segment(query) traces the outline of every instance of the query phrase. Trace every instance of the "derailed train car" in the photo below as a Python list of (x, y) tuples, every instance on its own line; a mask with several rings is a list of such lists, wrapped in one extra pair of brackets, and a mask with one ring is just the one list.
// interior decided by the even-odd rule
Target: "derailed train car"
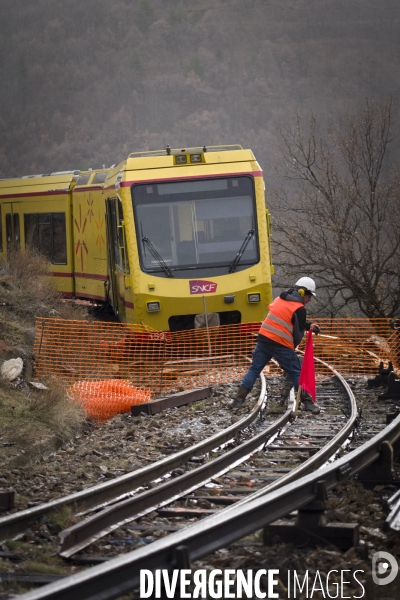
[(63, 296), (70, 297), (92, 298), (102, 302), (106, 300), (105, 284), (108, 280), (108, 267), (106, 257), (106, 243), (104, 211), (103, 187), (108, 170), (83, 172), (77, 171), (53, 173), (49, 175), (26, 176), (21, 178), (0, 180), (0, 203), (1, 217), (0, 240), (0, 256), (4, 256), (11, 250), (33, 247), (41, 251), (48, 259), (51, 264), (50, 273), (57, 289)]
[(51, 263), (51, 274), (60, 293), (65, 296), (109, 303), (121, 321), (144, 324), (157, 330), (170, 331), (193, 328), (204, 321), (205, 312), (213, 325), (254, 322), (264, 318), (272, 298), (271, 275), (270, 216), (265, 204), (265, 190), (262, 172), (252, 152), (236, 145), (173, 150), (168, 147), (164, 151), (134, 153), (121, 163), (108, 169), (84, 172), (76, 171), (0, 180), (1, 229), (0, 234), (0, 257), (12, 248), (32, 246), (44, 253)]

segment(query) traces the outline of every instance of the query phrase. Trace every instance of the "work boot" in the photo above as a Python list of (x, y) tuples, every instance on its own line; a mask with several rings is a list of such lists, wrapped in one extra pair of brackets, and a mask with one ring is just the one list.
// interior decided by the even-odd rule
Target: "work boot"
[(301, 400), (302, 410), (311, 412), (314, 414), (319, 414), (320, 412), (320, 406), (315, 402), (313, 400), (312, 396), (308, 393), (303, 391), (301, 394)]
[(287, 405), (289, 397), (290, 397), (290, 392), (293, 386), (292, 380), (291, 379), (288, 373), (284, 372), (283, 379), (283, 384), (281, 390), (280, 399), (278, 400), (278, 404), (282, 405)]
[(229, 409), (233, 409), (240, 408), (243, 404), (247, 395), (248, 395), (251, 390), (243, 386), (240, 386), (236, 395), (235, 399), (228, 405)]

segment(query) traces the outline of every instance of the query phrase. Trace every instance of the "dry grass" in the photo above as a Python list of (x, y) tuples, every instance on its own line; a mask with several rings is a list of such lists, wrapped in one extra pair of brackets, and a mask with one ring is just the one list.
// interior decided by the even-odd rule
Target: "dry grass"
[[(19, 540), (8, 540), (5, 544), (8, 550), (29, 558), (19, 565), (16, 570), (30, 573), (64, 575), (68, 573), (68, 567), (62, 559), (55, 554), (55, 547), (53, 553), (50, 557), (48, 552), (40, 546), (35, 545)], [(4, 565), (4, 572), (8, 571), (6, 565)], [(0, 573), (2, 571), (0, 563)]]
[(44, 382), (47, 386), (48, 390), (37, 390), (28, 383), (34, 379), (34, 357), (32, 353), (35, 333), (35, 316), (47, 316), (89, 320), (87, 309), (63, 301), (46, 274), (50, 264), (36, 251), (10, 253), (7, 260), (0, 260), (0, 309), (0, 365), (10, 358), (22, 357), (24, 364), (24, 369), (20, 378), (12, 382), (7, 382), (0, 379), (0, 465), (12, 462), (25, 462), (34, 456), (40, 446), (46, 447), (46, 442), (52, 440), (53, 446), (72, 438), (81, 429), (86, 417), (79, 404), (68, 400), (63, 386), (55, 379)]
[(51, 270), (51, 266), (43, 256), (34, 250), (26, 250), (25, 252), (17, 251), (9, 253), (7, 259), (0, 260), (0, 303), (5, 305), (3, 312), (7, 312), (13, 320), (21, 320), (24, 326), (34, 326), (36, 317), (40, 316), (45, 317), (51, 316), (75, 319), (89, 319), (88, 313), (86, 308), (63, 301), (46, 273)]
[(81, 430), (86, 417), (80, 405), (67, 399), (64, 388), (56, 381), (47, 382), (48, 390), (31, 390), (24, 386), (19, 389), (14, 389), (4, 382), (0, 383), (0, 462), (7, 462), (7, 458), (16, 460), (19, 456), (25, 462), (34, 457), (41, 446), (45, 447), (49, 438), (53, 438), (53, 444), (62, 443), (74, 437)]
[(61, 559), (52, 558), (53, 563), (49, 563), (49, 558), (45, 557), (42, 562), (38, 560), (29, 560), (24, 563), (24, 567), (27, 573), (35, 573), (43, 575), (65, 575), (67, 571), (67, 567), (62, 563)]
[(54, 527), (57, 527), (60, 531), (69, 527), (77, 522), (77, 517), (76, 517), (72, 506), (64, 505), (58, 510), (49, 514), (48, 519), (49, 523)]

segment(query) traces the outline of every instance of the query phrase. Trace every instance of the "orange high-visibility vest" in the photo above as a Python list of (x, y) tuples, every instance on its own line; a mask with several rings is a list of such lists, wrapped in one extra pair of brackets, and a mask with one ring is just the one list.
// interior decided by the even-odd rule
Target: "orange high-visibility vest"
[(292, 318), (295, 311), (304, 306), (302, 302), (287, 301), (277, 297), (269, 306), (270, 311), (264, 320), (259, 331), (260, 334), (281, 344), (287, 347), (294, 349), (293, 325)]

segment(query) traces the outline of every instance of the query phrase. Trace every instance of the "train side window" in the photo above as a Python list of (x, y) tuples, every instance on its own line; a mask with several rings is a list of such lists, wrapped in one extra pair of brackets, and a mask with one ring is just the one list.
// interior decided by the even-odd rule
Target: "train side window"
[(91, 176), (91, 173), (88, 174), (82, 175), (81, 174), (78, 178), (76, 184), (76, 186), (85, 185), (88, 183)]
[(37, 249), (39, 248), (38, 239), (38, 222), (37, 224), (38, 219), (36, 214), (24, 214), (24, 220), (25, 242), (25, 247), (32, 247)]
[(103, 183), (106, 181), (108, 174), (108, 172), (104, 172), (106, 173), (96, 173), (94, 178), (92, 182), (92, 184), (98, 184)]
[(51, 217), (50, 213), (37, 214), (38, 218), (38, 248), (47, 258), (53, 262), (52, 258), (52, 246), (51, 223)]
[(34, 247), (42, 253), (54, 264), (67, 264), (66, 239), (66, 228), (65, 213), (38, 213), (36, 214), (24, 214), (25, 240), (26, 247)]
[(53, 264), (67, 264), (67, 254), (66, 231), (66, 226), (65, 213), (52, 213), (52, 219), (53, 259)]
[(20, 230), (19, 215), (7, 213), (6, 216), (6, 228), (7, 250), (15, 250), (20, 248)]

